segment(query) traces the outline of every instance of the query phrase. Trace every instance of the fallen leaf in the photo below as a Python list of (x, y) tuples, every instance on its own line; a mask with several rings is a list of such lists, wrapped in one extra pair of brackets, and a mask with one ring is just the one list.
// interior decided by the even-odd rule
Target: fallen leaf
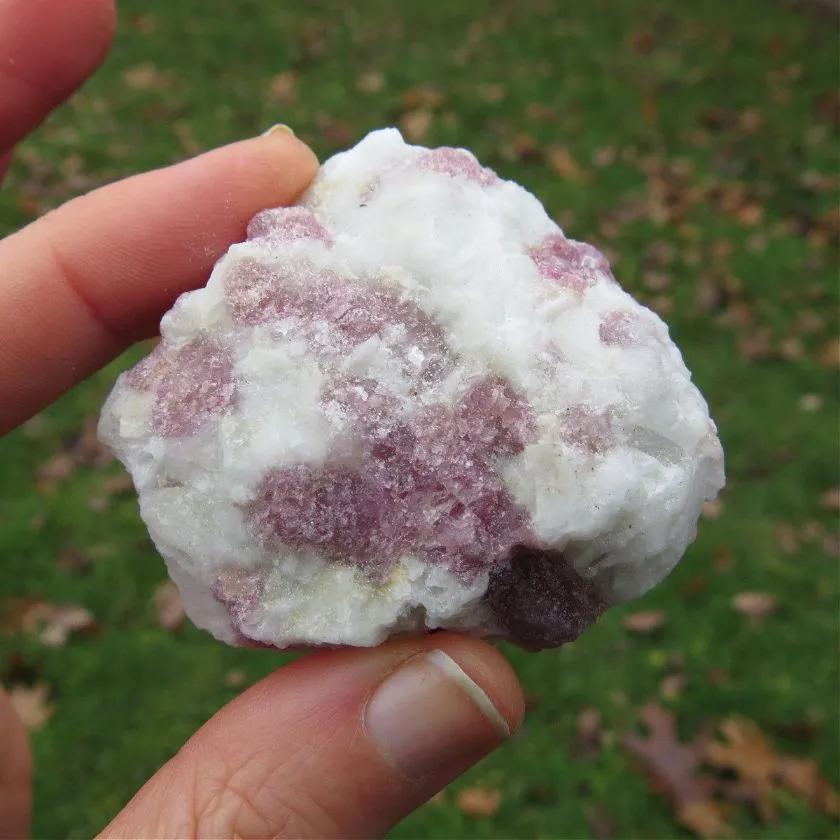
[(725, 821), (721, 805), (712, 798), (717, 786), (717, 781), (699, 774), (700, 766), (709, 742), (709, 733), (703, 730), (689, 742), (682, 743), (677, 736), (674, 715), (655, 703), (649, 703), (638, 711), (638, 717), (648, 726), (649, 738), (628, 734), (623, 737), (624, 746), (643, 764), (656, 790), (669, 798), (678, 821), (702, 837), (717, 837), (729, 834), (731, 830)]
[(805, 356), (805, 349), (800, 339), (796, 337), (789, 336), (781, 341), (779, 348), (779, 352), (782, 358), (791, 361), (801, 361)]
[(739, 341), (739, 354), (744, 358), (750, 360), (766, 359), (771, 358), (773, 354), (771, 346), (771, 340), (772, 336), (771, 331), (767, 328), (759, 328), (754, 331), (742, 334)]
[(633, 613), (625, 617), (622, 623), (623, 628), (629, 632), (646, 635), (654, 632), (659, 629), (665, 624), (667, 616), (665, 612), (661, 610), (652, 610)]
[(463, 789), (456, 795), (456, 804), (461, 811), (471, 816), (486, 817), (493, 816), (498, 810), (502, 801), (501, 790), (477, 786)]
[(134, 484), (130, 474), (125, 473), (108, 478), (103, 484), (100, 491), (107, 497), (132, 493), (134, 489)]
[(819, 394), (813, 393), (808, 393), (801, 396), (798, 402), (798, 407), (807, 413), (813, 413), (820, 410), (823, 404), (823, 399)]
[(157, 587), (154, 596), (154, 601), (158, 622), (163, 629), (170, 631), (174, 631), (180, 628), (185, 620), (185, 613), (179, 590), (173, 581), (167, 579)]
[(816, 114), (819, 118), (836, 126), (840, 126), (840, 94), (836, 90), (822, 94), (815, 103), (815, 108)]
[(782, 756), (778, 760), (776, 775), (779, 783), (801, 797), (814, 812), (832, 817), (840, 817), (840, 801), (837, 794), (830, 784), (820, 773), (817, 763), (814, 759), (805, 759)]
[(726, 685), (731, 682), (731, 674), (726, 669), (718, 667), (714, 667), (708, 669), (705, 673), (706, 678), (709, 683), (716, 686)]
[(692, 802), (681, 808), (676, 814), (677, 821), (686, 828), (703, 838), (714, 838), (734, 835), (731, 827), (725, 823), (723, 811), (721, 804), (713, 799), (706, 799)]
[(377, 71), (369, 71), (361, 74), (356, 81), (356, 87), (360, 92), (367, 93), (379, 93), (384, 87), (385, 80), (383, 75)]
[(148, 35), (154, 32), (156, 28), (156, 21), (150, 14), (135, 14), (130, 17), (128, 22), (130, 27), (141, 35)]
[(73, 475), (77, 466), (75, 458), (69, 453), (62, 452), (55, 455), (39, 467), (36, 474), (37, 489), (42, 493), (51, 492), (60, 484)]
[(775, 531), (776, 540), (783, 553), (787, 555), (792, 555), (796, 553), (799, 547), (797, 535), (795, 530), (792, 526), (782, 523), (776, 526)]
[(403, 93), (402, 100), (403, 109), (406, 111), (425, 110), (434, 110), (441, 106), (445, 98), (442, 92), (435, 88), (428, 86), (419, 86), (407, 90)]
[(724, 721), (719, 728), (728, 743), (724, 744), (714, 740), (708, 744), (705, 758), (707, 763), (715, 767), (733, 770), (742, 782), (747, 782), (752, 788), (754, 801), (762, 820), (767, 823), (774, 822), (777, 818), (777, 810), (772, 798), (774, 775), (778, 760), (774, 749), (767, 741), (759, 728), (751, 721), (733, 718)]
[(554, 122), (557, 118), (557, 111), (553, 108), (540, 103), (531, 103), (527, 109), (527, 114), (529, 118), (537, 122), (544, 123), (549, 123)]
[(681, 695), (686, 681), (684, 674), (678, 673), (669, 675), (663, 678), (659, 685), (659, 695), (666, 700), (675, 700)]
[(298, 74), (291, 70), (287, 70), (275, 76), (269, 81), (268, 88), (271, 99), (279, 104), (288, 104), (294, 101), (297, 95), (298, 79)]
[(55, 604), (39, 601), (30, 606), (19, 618), (19, 628), (27, 633), (37, 634), (41, 643), (48, 647), (61, 647), (65, 645), (71, 633), (79, 631), (96, 631), (97, 627), (93, 614), (85, 608), (75, 604)]
[(225, 686), (233, 688), (239, 687), (245, 683), (246, 678), (245, 674), (241, 671), (234, 669), (226, 673), (223, 680)]
[(600, 752), (602, 743), (601, 716), (599, 711), (594, 708), (585, 708), (579, 713), (575, 736), (570, 749), (570, 753), (575, 759), (587, 760), (596, 757)]
[(126, 69), (122, 75), (123, 82), (129, 89), (145, 92), (164, 89), (169, 86), (171, 79), (167, 74), (162, 74), (152, 62), (144, 62)]
[(772, 594), (763, 592), (742, 592), (735, 596), (732, 601), (733, 607), (741, 614), (755, 620), (759, 620), (764, 618), (771, 614), (776, 610), (777, 602), (776, 596)]
[(432, 123), (432, 113), (427, 110), (420, 109), (420, 110), (409, 111), (402, 116), (400, 123), (400, 128), (407, 139), (417, 142), (422, 141), (427, 135)]
[(690, 599), (696, 598), (704, 592), (708, 588), (709, 582), (705, 576), (700, 575), (692, 578), (682, 589), (683, 594), (685, 598)]
[(528, 133), (521, 132), (514, 137), (509, 152), (511, 158), (516, 161), (526, 163), (537, 163), (543, 161), (543, 154), (532, 137)]
[(723, 510), (723, 501), (719, 496), (718, 498), (704, 502), (701, 509), (703, 517), (710, 520), (714, 520), (719, 518)]
[(825, 367), (840, 367), (840, 337), (835, 337), (825, 342), (822, 346), (819, 353), (819, 363)]
[(576, 161), (569, 150), (562, 146), (552, 146), (546, 152), (546, 159), (552, 170), (563, 178), (576, 183), (580, 183), (586, 180), (586, 173)]
[(93, 469), (101, 469), (111, 464), (115, 458), (113, 454), (99, 439), (97, 430), (98, 426), (98, 417), (89, 415), (85, 419), (79, 432), (70, 438), (66, 450), (75, 460), (78, 466)]
[(68, 545), (63, 548), (59, 551), (55, 561), (56, 566), (66, 572), (76, 573), (88, 571), (93, 565), (92, 559), (82, 552)]
[(15, 711), (27, 730), (32, 731), (39, 728), (48, 721), (52, 714), (52, 707), (46, 703), (49, 693), (49, 689), (47, 685), (41, 682), (29, 687), (17, 685), (10, 688), (7, 695)]
[(724, 305), (727, 297), (726, 291), (718, 277), (709, 273), (699, 275), (695, 289), (694, 304), (697, 309), (702, 312), (710, 312), (720, 308)]
[(820, 502), (821, 506), (830, 510), (840, 510), (840, 487), (835, 487), (826, 491), (821, 495)]
[(198, 141), (191, 125), (185, 120), (176, 120), (172, 127), (173, 133), (180, 143), (185, 152), (190, 156), (194, 156), (198, 154), (202, 151), (202, 146)]
[(12, 634), (26, 629), (24, 625), (28, 613), (34, 608), (42, 604), (42, 598), (27, 596), (7, 598), (0, 602), (2, 619), (0, 623), (0, 631)]
[(617, 836), (617, 830), (615, 822), (611, 815), (603, 805), (599, 803), (589, 803), (586, 807), (586, 818), (590, 833), (595, 840), (610, 840)]

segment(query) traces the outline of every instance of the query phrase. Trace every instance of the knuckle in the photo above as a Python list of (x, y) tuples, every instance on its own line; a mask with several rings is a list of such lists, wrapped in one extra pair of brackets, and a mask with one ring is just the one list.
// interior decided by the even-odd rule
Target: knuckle
[(283, 767), (273, 764), (265, 755), (255, 755), (236, 767), (223, 759), (216, 762), (217, 772), (208, 772), (206, 763), (195, 779), (193, 821), (196, 837), (282, 838), (322, 838), (343, 836), (341, 829), (310, 794), (297, 788), (283, 773)]

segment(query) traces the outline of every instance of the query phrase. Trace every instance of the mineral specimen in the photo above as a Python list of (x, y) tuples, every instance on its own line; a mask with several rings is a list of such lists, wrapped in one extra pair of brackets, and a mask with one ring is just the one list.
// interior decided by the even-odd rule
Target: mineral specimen
[(247, 241), (233, 246), (216, 267), (206, 287), (182, 296), (161, 323), (162, 341), (149, 357), (119, 380), (103, 411), (99, 433), (134, 476), (143, 517), (194, 622), (228, 643), (272, 646), (374, 645), (391, 636), (445, 628), (512, 641), (531, 650), (560, 645), (581, 633), (609, 605), (638, 596), (670, 572), (694, 537), (700, 509), (723, 485), (723, 455), (708, 411), (662, 321), (627, 295), (613, 278), (607, 259), (590, 245), (568, 239), (529, 192), (485, 168), (467, 150), (409, 147), (395, 129), (374, 132), (353, 149), (329, 160), (297, 206), (265, 210), (250, 222)]

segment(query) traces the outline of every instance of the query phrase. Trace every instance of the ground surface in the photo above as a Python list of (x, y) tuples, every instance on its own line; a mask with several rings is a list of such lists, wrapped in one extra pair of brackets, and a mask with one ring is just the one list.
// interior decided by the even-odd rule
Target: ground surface
[[(0, 201), (0, 235), (71, 196), (98, 184), (288, 122), (323, 155), (347, 146), (374, 127), (396, 123), (423, 142), (469, 146), (489, 165), (535, 190), (571, 236), (598, 241), (612, 255), (617, 278), (665, 316), (717, 418), (728, 455), (729, 488), (703, 523), (699, 539), (674, 575), (639, 604), (613, 611), (573, 646), (540, 655), (510, 654), (531, 696), (531, 708), (523, 734), (395, 831), (396, 837), (668, 837), (686, 834), (667, 799), (657, 795), (622, 744), (622, 734), (639, 729), (634, 710), (651, 699), (676, 712), (684, 738), (706, 723), (734, 716), (755, 721), (779, 752), (814, 758), (835, 788), (838, 782), (838, 698), (837, 385), (836, 34), (831, 18), (811, 7), (757, 0), (551, 2), (547, 0), (429, 0), (423, 3), (242, 0), (234, 5), (190, 0), (124, 0), (116, 48), (101, 74), (23, 148)], [(161, 627), (152, 596), (165, 574), (127, 493), (117, 493), (119, 468), (80, 466), (62, 480), (36, 481), (38, 469), (72, 444), (85, 418), (94, 414), (118, 370), (114, 365), (0, 444), (0, 549), (4, 564), (0, 600), (23, 596), (87, 607), (99, 627), (52, 648), (8, 619), (0, 638), (0, 676), (9, 685), (44, 684), (51, 716), (33, 733), (38, 766), (36, 836), (91, 836), (204, 719), (245, 685), (278, 665), (276, 654), (227, 649), (188, 626), (175, 634)], [(781, 788), (774, 795), (780, 821), (769, 826), (748, 806), (725, 812), (738, 837), (836, 837), (837, 824)], [(586, 744), (577, 730), (582, 709), (600, 713), (599, 733)], [(638, 611), (655, 612), (649, 632), (631, 633), (624, 621)], [(479, 787), (485, 807), (471, 808), (457, 793)]]

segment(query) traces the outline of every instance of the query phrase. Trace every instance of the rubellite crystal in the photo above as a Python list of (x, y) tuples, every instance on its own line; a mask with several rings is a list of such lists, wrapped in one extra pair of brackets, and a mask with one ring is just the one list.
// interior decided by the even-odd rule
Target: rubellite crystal
[(372, 133), (353, 149), (328, 161), (296, 207), (265, 210), (250, 222), (247, 238), (218, 263), (206, 287), (181, 297), (161, 323), (162, 341), (149, 357), (120, 378), (103, 411), (99, 432), (135, 478), (142, 514), (194, 621), (228, 643), (277, 646), (374, 645), (391, 636), (445, 628), (512, 641), (530, 649), (556, 646), (575, 638), (610, 605), (642, 594), (671, 570), (694, 537), (700, 509), (723, 485), (723, 454), (707, 409), (663, 323), (620, 289), (605, 257), (590, 245), (567, 239), (532, 195), (484, 167), (466, 150), (412, 148), (390, 129)]

